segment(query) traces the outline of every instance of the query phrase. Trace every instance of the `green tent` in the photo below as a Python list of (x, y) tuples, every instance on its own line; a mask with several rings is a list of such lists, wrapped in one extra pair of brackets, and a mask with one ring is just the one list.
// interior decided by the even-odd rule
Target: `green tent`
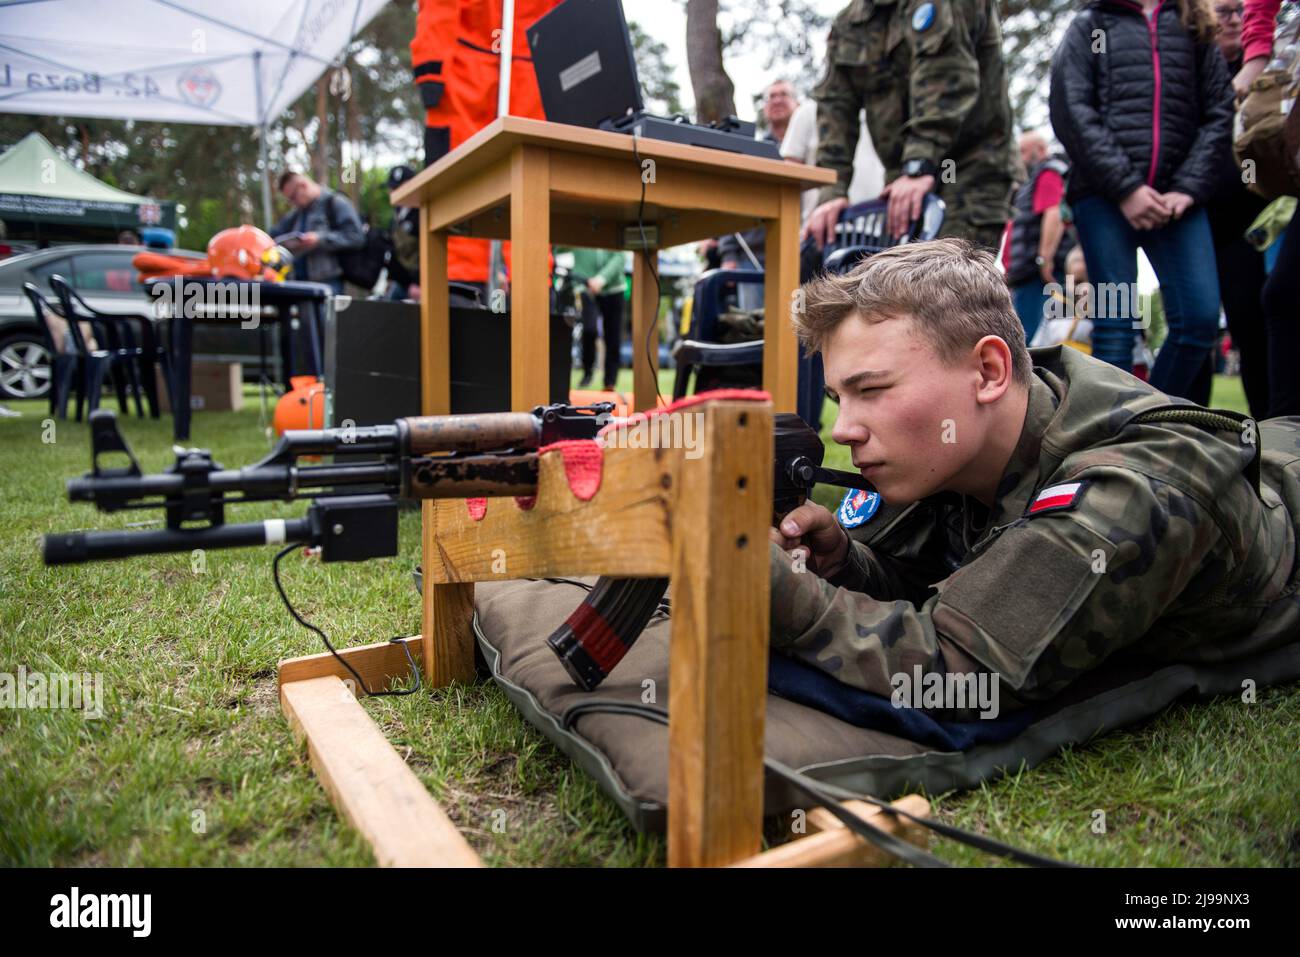
[(44, 226), (74, 226), (92, 229), (139, 229), (145, 226), (159, 226), (175, 229), (175, 203), (158, 201), (109, 186), (63, 159), (42, 135), (33, 131), (0, 156), (0, 220), (4, 220), (10, 237), (33, 231), (42, 232)]

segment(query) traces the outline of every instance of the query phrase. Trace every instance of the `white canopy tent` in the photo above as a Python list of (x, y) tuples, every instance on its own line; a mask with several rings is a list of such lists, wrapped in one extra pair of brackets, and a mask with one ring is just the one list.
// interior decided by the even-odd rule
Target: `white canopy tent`
[(389, 0), (12, 0), (0, 6), (0, 112), (148, 120), (258, 128), (262, 166), (262, 210), (269, 223), (271, 213), (270, 190), (266, 175), (265, 128), (332, 65), (349, 42)]

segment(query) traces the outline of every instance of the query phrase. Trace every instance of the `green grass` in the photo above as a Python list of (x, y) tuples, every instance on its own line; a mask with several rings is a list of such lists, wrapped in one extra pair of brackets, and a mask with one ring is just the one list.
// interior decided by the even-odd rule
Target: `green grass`
[[(58, 422), (53, 444), (42, 441), (42, 403), (12, 403), (24, 416), (0, 421), (0, 671), (99, 672), (105, 677), (105, 718), (91, 721), (72, 711), (0, 710), (0, 865), (364, 865), (372, 862), (366, 845), (335, 813), (279, 712), (274, 670), (279, 659), (319, 651), (318, 640), (292, 622), (277, 599), (269, 572), (270, 550), (216, 551), (197, 572), (188, 555), (157, 556), (115, 563), (46, 570), (39, 562), (39, 536), (58, 529), (125, 526), (125, 519), (66, 503), (62, 482), (87, 470), (89, 455), (85, 425)], [(1039, 767), (969, 793), (934, 796), (944, 819), (1084, 864), (1243, 865), (1300, 863), (1300, 770), (1295, 744), (1300, 727), (1300, 689), (1264, 689), (1251, 707), (1231, 698), (1178, 706), (1143, 725), (1066, 752)], [(363, 705), (488, 862), (495, 865), (638, 865), (664, 862), (663, 840), (636, 835), (596, 786), (521, 719), (495, 685), (451, 687), (400, 699), (367, 699)], [(401, 556), (352, 566), (285, 560), (285, 585), (303, 613), (344, 645), (418, 632), (421, 609), (409, 575), (418, 561), (418, 512), (401, 517)], [(192, 439), (229, 467), (250, 462), (268, 448), (252, 391), (243, 412), (195, 414)], [(147, 472), (169, 465), (170, 423), (130, 418), (122, 426)], [(302, 503), (242, 507), (239, 520), (303, 513)], [(959, 863), (987, 863), (985, 858), (940, 841), (938, 853)], [(1236, 380), (1218, 380), (1215, 401), (1241, 406)], [(1094, 808), (1107, 812), (1107, 834), (1090, 832)], [(847, 461), (832, 447), (829, 462)]]

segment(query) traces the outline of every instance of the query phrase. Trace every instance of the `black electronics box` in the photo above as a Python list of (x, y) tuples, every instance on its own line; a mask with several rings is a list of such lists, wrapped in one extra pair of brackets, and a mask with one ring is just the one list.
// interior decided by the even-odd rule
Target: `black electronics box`
[(353, 562), (399, 555), (398, 503), (391, 495), (357, 495), (321, 498), (315, 501), (311, 510), (314, 533), (321, 546), (321, 561), (326, 562), (344, 561)]
[[(419, 304), (377, 300), (355, 300), (327, 321), (325, 339), (325, 379), (330, 400), (329, 425), (338, 426), (348, 419), (357, 425), (387, 424), (398, 418), (421, 414)], [(464, 304), (458, 296), (450, 311), (451, 367), (451, 412), (456, 414), (510, 411), (510, 315)], [(571, 327), (563, 318), (553, 314), (550, 319), (550, 402), (567, 402), (571, 357)]]

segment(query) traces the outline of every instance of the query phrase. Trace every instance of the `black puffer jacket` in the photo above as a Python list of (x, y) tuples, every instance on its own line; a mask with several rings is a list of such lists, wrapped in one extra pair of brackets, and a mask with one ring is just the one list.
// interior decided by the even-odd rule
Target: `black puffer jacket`
[(1233, 97), (1226, 65), (1215, 43), (1197, 44), (1180, 22), (1175, 0), (1164, 0), (1158, 9), (1154, 30), (1135, 0), (1094, 0), (1074, 18), (1052, 60), (1049, 116), (1056, 135), (1066, 149), (1073, 166), (1066, 194), (1070, 203), (1097, 193), (1116, 203), (1144, 182), (1160, 192), (1183, 191), (1202, 204), (1217, 190), (1223, 154), (1229, 146), (1233, 116)]

